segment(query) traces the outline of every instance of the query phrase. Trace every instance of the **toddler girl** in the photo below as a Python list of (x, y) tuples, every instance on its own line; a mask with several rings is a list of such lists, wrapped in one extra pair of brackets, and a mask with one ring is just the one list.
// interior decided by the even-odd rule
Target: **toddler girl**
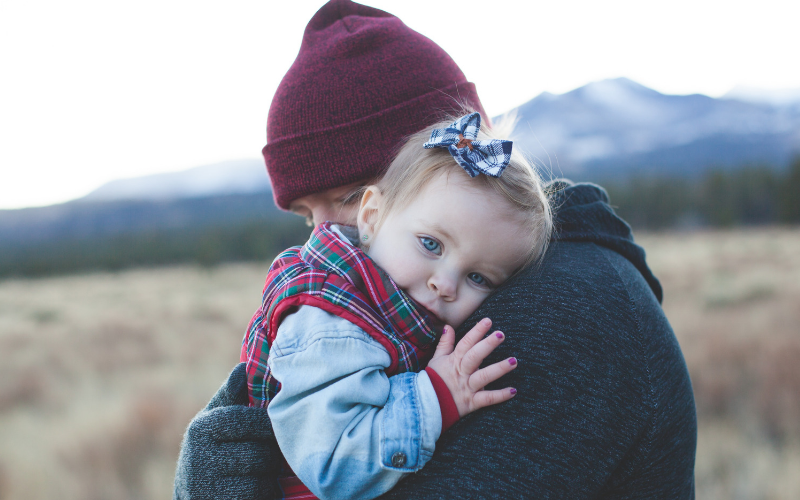
[(454, 326), (462, 324), (497, 287), (543, 254), (552, 228), (550, 209), (537, 174), (521, 155), (512, 152), (511, 142), (492, 138), (480, 125), (480, 114), (471, 113), (451, 123), (445, 121), (410, 137), (379, 182), (363, 191), (355, 227), (324, 223), (317, 227), (304, 247), (293, 247), (277, 257), (269, 270), (260, 308), (251, 320), (242, 348), (242, 361), (246, 362), (251, 406), (267, 406), (275, 434), (288, 465), (280, 484), (285, 498), (322, 498), (375, 498), (392, 488), (405, 474), (419, 470), (431, 457), (438, 437), (460, 417), (482, 407), (508, 400), (517, 392), (512, 388), (488, 391), (483, 388), (517, 366), (513, 357), (479, 369), (481, 362), (505, 339), (501, 331), (486, 336), (492, 323), (484, 318), (455, 346)]

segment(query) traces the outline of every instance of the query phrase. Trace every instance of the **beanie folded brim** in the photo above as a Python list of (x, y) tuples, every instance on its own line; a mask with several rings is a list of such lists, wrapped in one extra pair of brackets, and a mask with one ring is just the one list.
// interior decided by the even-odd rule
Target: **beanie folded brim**
[[(262, 151), (273, 188), (273, 194), (276, 205), (287, 211), (291, 202), (308, 195), (347, 185), (370, 182), (375, 179), (375, 173), (385, 171), (402, 142), (398, 143), (397, 138), (409, 136), (442, 119), (462, 114), (466, 110), (475, 110), (487, 118), (476, 92), (474, 84), (464, 81), (445, 88), (435, 90), (368, 116), (345, 123), (319, 129), (269, 142)], [(313, 176), (302, 177), (307, 171), (302, 165), (326, 165), (325, 169), (316, 169)], [(430, 109), (429, 117), (420, 113), (420, 109)]]

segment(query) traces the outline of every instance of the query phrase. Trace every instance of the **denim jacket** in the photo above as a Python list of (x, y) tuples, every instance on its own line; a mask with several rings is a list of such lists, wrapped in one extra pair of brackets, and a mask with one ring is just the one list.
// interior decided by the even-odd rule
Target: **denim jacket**
[(310, 490), (322, 500), (338, 498), (361, 499), (374, 498), (388, 491), (407, 473), (419, 471), (431, 457), (442, 429), (442, 418), (436, 393), (429, 377), (424, 371), (387, 377), (384, 370), (391, 364), (388, 352), (362, 329), (346, 320), (315, 307), (305, 305), (282, 321), (270, 350), (268, 363), (281, 388), (267, 408), (280, 449), (295, 473)]

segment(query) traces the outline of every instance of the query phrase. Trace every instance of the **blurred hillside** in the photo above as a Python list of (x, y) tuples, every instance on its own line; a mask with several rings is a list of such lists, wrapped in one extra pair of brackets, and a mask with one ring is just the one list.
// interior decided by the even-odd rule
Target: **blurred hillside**
[[(95, 270), (109, 270), (189, 262), (212, 266), (222, 262), (260, 260), (292, 245), (302, 244), (310, 231), (301, 218), (275, 209), (270, 191), (217, 196), (159, 200), (77, 201), (55, 206), (0, 212), (0, 278), (14, 276), (39, 276)], [(765, 167), (746, 167), (730, 171), (713, 168), (698, 179), (633, 177), (602, 182), (616, 211), (637, 230), (689, 229), (783, 224), (790, 225), (800, 224), (800, 162), (799, 158), (783, 171)]]
[(274, 205), (270, 191), (195, 198), (181, 198), (160, 200), (78, 201), (47, 207), (0, 211), (0, 276), (34, 276), (90, 270), (113, 270), (131, 267), (193, 262), (208, 266), (227, 261), (260, 260), (290, 246), (303, 243), (310, 232), (301, 218), (278, 210)]
[(779, 170), (765, 166), (746, 166), (735, 170), (711, 169), (694, 179), (675, 177), (650, 177), (635, 175), (626, 179), (609, 179), (600, 183), (608, 190), (611, 202), (618, 214), (636, 229), (657, 230), (675, 228), (692, 229), (713, 227), (754, 226), (776, 224), (800, 224), (800, 156), (785, 169)]

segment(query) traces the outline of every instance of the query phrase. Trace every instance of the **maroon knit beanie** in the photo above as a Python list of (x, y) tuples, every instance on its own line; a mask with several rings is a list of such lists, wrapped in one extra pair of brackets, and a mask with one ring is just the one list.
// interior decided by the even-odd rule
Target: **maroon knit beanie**
[(307, 195), (346, 185), (376, 178), (385, 170), (404, 138), (440, 120), (444, 114), (460, 113), (461, 105), (467, 105), (486, 116), (475, 89), (448, 54), (429, 39), (410, 29), (398, 18), (386, 12), (345, 0), (331, 0), (317, 12), (306, 27), (299, 54), (280, 84), (270, 107), (267, 125), (267, 144), (262, 151), (271, 180), (276, 204), (286, 210), (291, 201)]

